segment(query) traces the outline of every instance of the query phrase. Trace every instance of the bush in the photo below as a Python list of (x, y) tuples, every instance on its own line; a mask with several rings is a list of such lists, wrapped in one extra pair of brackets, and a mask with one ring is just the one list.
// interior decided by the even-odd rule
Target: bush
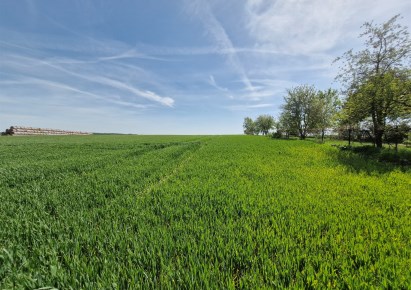
[(387, 125), (384, 134), (384, 141), (388, 143), (397, 144), (403, 143), (406, 139), (409, 131), (410, 131), (410, 128), (408, 124), (404, 123), (403, 123), (399, 125)]
[(278, 132), (273, 132), (271, 135), (271, 137), (275, 139), (279, 139), (282, 138), (282, 132), (280, 131), (276, 131)]

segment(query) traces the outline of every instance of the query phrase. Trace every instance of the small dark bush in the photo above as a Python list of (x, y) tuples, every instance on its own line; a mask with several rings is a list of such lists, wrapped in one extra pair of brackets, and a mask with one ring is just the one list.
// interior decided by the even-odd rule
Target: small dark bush
[(282, 132), (280, 131), (276, 131), (278, 132), (273, 132), (271, 135), (271, 137), (275, 139), (279, 139), (282, 138)]

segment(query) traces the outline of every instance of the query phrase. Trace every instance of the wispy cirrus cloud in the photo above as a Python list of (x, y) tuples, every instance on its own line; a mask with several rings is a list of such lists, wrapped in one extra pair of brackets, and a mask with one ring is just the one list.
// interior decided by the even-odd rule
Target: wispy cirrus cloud
[(274, 49), (282, 52), (308, 54), (322, 53), (335, 48), (358, 36), (358, 28), (366, 21), (384, 21), (396, 14), (411, 10), (411, 2), (407, 0), (398, 0), (393, 3), (382, 0), (366, 0), (362, 1), (350, 0), (343, 1), (321, 0), (306, 1), (302, 0), (291, 1), (285, 0), (270, 1), (260, 0), (247, 0), (246, 6), (247, 20), (247, 27), (250, 36), (256, 40), (256, 47)]
[(99, 56), (98, 61), (108, 61), (112, 60), (129, 59), (134, 59), (132, 58), (140, 59), (144, 59), (162, 61), (171, 61), (166, 59), (157, 57), (149, 56), (137, 51), (134, 49), (129, 49), (127, 50), (114, 55), (100, 57)]
[(117, 80), (105, 77), (95, 76), (89, 76), (81, 75), (81, 77), (94, 82), (104, 85), (123, 90), (130, 92), (135, 95), (145, 98), (149, 100), (154, 101), (166, 106), (171, 107), (173, 106), (174, 102), (173, 98), (160, 96), (152, 91), (139, 89), (133, 86)]
[[(62, 95), (66, 95), (66, 93), (72, 93), (71, 96), (78, 98), (80, 98), (83, 102), (85, 97), (92, 98), (92, 99), (102, 101), (107, 104), (107, 103), (117, 105), (127, 106), (128, 107), (140, 109), (148, 108), (148, 105), (139, 104), (122, 100), (121, 97), (115, 96), (108, 96), (104, 94), (100, 93), (95, 93), (77, 88), (63, 83), (42, 79), (31, 77), (20, 77), (14, 80), (0, 80), (0, 86), (26, 86), (30, 88), (34, 86), (41, 92), (49, 91), (55, 89), (57, 94)], [(22, 101), (17, 98), (12, 97), (0, 94), (0, 101), (6, 101), (18, 104)], [(47, 100), (40, 103), (44, 106), (56, 106), (58, 105), (49, 102)], [(61, 103), (59, 106), (65, 106), (67, 105)]]
[(261, 103), (263, 104), (251, 104), (235, 105), (227, 106), (227, 110), (228, 109), (232, 111), (248, 111), (258, 109), (266, 108), (270, 108), (274, 109), (275, 105), (273, 104), (265, 103)]
[(143, 44), (138, 44), (137, 46), (140, 50), (145, 52), (149, 55), (155, 59), (171, 61), (168, 59), (157, 58), (154, 56), (188, 56), (211, 55), (225, 55), (238, 54), (236, 55), (245, 54), (269, 54), (273, 55), (280, 54), (285, 55), (290, 53), (278, 51), (273, 49), (269, 49), (250, 47), (238, 47), (232, 46), (228, 47), (210, 46), (180, 46), (176, 47), (164, 46), (158, 46)]
[(209, 78), (209, 84), (213, 87), (217, 89), (217, 90), (221, 92), (230, 99), (234, 99), (234, 98), (232, 94), (228, 88), (222, 87), (219, 85), (217, 83), (213, 75), (210, 75)]
[[(136, 100), (142, 99), (168, 107), (172, 107), (174, 103), (174, 99), (157, 94), (151, 90), (138, 88), (136, 85), (129, 84), (130, 79), (124, 80), (120, 78), (123, 75), (136, 81), (135, 74), (141, 74), (131, 68), (122, 66), (114, 61), (119, 58), (132, 57), (131, 53), (110, 59), (88, 58), (84, 59), (72, 58), (58, 58), (39, 56), (35, 55), (36, 50), (28, 49), (23, 45), (13, 45), (21, 49), (19, 52), (10, 52), (6, 50), (0, 57), (3, 66), (2, 73), (6, 74), (8, 78), (15, 79), (19, 81), (23, 81), (21, 76), (25, 76), (24, 81), (26, 85), (32, 85), (34, 90), (38, 89), (43, 85), (47, 85), (57, 87), (90, 96), (98, 97), (102, 102), (107, 101), (113, 103), (111, 99), (103, 97), (108, 93), (102, 93), (106, 87), (110, 89), (110, 93), (122, 96), (123, 100), (114, 102), (118, 105), (129, 106), (136, 108), (145, 108), (149, 105), (133, 104)], [(13, 46), (9, 43), (0, 42), (0, 45)], [(120, 72), (116, 77), (113, 72)]]
[(195, 16), (202, 22), (207, 32), (214, 41), (216, 48), (222, 53), (227, 55), (227, 59), (230, 64), (237, 72), (240, 75), (241, 79), (247, 90), (253, 93), (254, 89), (253, 86), (249, 79), (245, 70), (236, 52), (236, 50), (229, 36), (224, 28), (215, 16), (208, 2), (204, 0), (195, 0), (193, 1), (186, 1), (187, 10), (190, 15)]

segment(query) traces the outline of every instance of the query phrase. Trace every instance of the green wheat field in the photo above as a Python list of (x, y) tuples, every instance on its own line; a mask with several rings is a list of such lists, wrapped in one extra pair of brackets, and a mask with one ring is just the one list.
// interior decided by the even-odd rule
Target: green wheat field
[(276, 140), (259, 136), (130, 136), (93, 135), (89, 136), (0, 137), (0, 289), (239, 289), (322, 288), (363, 289), (375, 288), (411, 289), (411, 168), (374, 161), (340, 150), (329, 143), (321, 144), (312, 141)]

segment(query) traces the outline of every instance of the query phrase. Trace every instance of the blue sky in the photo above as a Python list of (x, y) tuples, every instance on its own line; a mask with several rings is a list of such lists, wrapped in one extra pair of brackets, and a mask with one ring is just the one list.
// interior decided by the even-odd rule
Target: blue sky
[(0, 132), (12, 125), (17, 125), (89, 131), (147, 134), (241, 134), (243, 119), (247, 116), (254, 118), (260, 114), (278, 115), (286, 89), (301, 84), (314, 84), (318, 89), (339, 88), (334, 79), (338, 69), (331, 61), (351, 48), (360, 49), (363, 42), (358, 38), (362, 23), (373, 20), (380, 24), (400, 12), (403, 17), (401, 24), (411, 27), (411, 1), (407, 0), (230, 0), (98, 0), (0, 0)]

